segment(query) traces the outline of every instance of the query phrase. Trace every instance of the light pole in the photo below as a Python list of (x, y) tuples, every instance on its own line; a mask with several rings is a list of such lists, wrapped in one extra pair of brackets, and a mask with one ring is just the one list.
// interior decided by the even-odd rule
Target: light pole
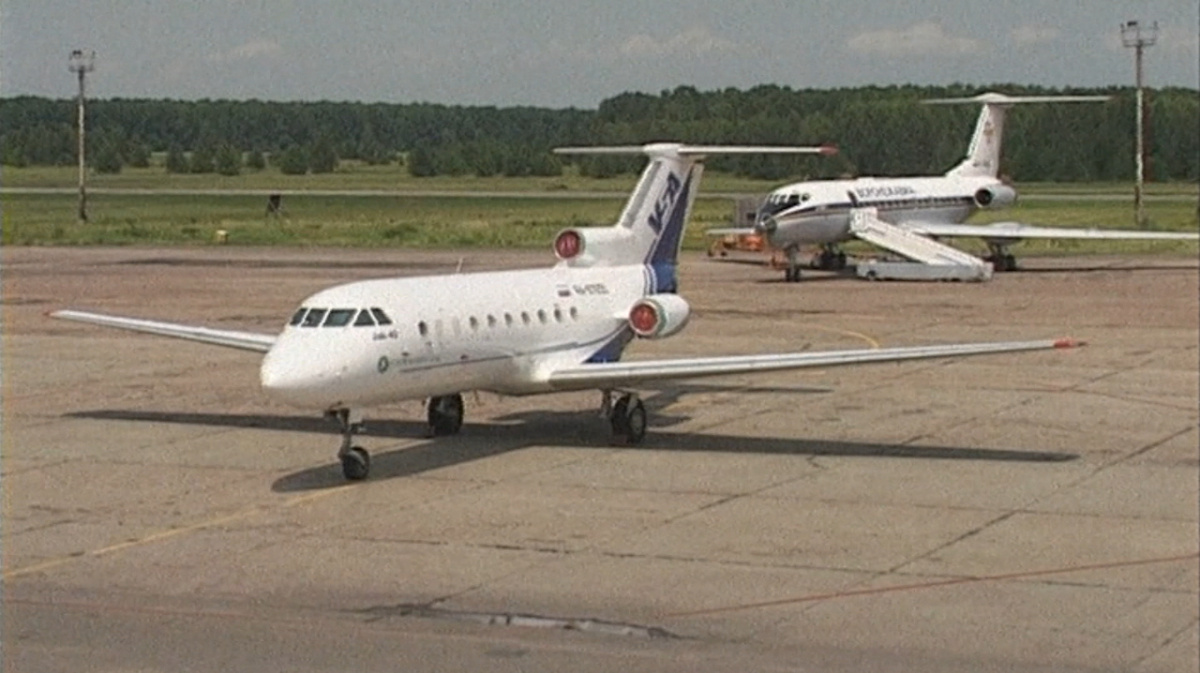
[(1131, 19), (1120, 26), (1123, 47), (1134, 49), (1135, 57), (1136, 105), (1136, 147), (1135, 218), (1138, 227), (1145, 227), (1147, 223), (1143, 212), (1143, 191), (1145, 164), (1144, 130), (1145, 126), (1143, 82), (1143, 53), (1145, 48), (1155, 44), (1158, 31), (1157, 21), (1144, 29), (1138, 21)]
[(73, 50), (69, 56), (69, 71), (77, 73), (79, 86), (78, 101), (78, 172), (79, 194), (79, 208), (78, 217), (81, 222), (87, 222), (86, 201), (85, 123), (85, 82), (86, 74), (94, 70), (95, 52), (91, 51)]

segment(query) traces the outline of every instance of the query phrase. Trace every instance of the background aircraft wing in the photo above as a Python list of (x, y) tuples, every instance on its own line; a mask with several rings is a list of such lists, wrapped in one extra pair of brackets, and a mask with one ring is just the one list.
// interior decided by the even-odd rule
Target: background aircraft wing
[(691, 378), (793, 369), (849, 365), (919, 359), (952, 357), (1059, 348), (1071, 348), (1082, 344), (1070, 339), (998, 342), (799, 353), (794, 353), (584, 364), (554, 371), (549, 377), (549, 382), (554, 388), (563, 390), (624, 387), (652, 381)]
[(72, 310), (60, 310), (49, 313), (50, 317), (188, 340), (238, 349), (266, 353), (275, 342), (276, 336), (257, 333), (226, 330), (217, 330), (204, 327), (115, 316)]
[(739, 235), (753, 235), (757, 233), (755, 229), (747, 227), (743, 227), (741, 228), (715, 228), (706, 230), (706, 235), (715, 237), (716, 236)]
[(1200, 240), (1200, 234), (1184, 232), (1165, 232), (1087, 228), (1043, 227), (1008, 221), (982, 225), (906, 222), (906, 228), (925, 235), (939, 237), (976, 237), (986, 239), (1017, 239), (1040, 238), (1082, 239), (1147, 239), (1170, 240)]

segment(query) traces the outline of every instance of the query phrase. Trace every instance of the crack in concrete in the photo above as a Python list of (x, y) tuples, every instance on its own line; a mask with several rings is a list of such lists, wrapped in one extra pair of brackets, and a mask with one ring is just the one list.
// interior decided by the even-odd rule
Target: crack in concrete
[(560, 617), (514, 612), (463, 611), (434, 607), (432, 603), (403, 603), (392, 605), (380, 605), (349, 611), (364, 617), (367, 622), (371, 623), (393, 618), (413, 618), (472, 623), (487, 626), (515, 627), (566, 630), (605, 635), (649, 639), (687, 639), (661, 627), (583, 617)]

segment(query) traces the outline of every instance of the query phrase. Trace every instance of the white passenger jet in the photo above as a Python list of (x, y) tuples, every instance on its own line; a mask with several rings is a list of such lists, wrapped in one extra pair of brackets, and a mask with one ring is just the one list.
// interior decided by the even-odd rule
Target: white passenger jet
[(341, 425), (342, 443), (338, 455), (345, 478), (364, 479), (369, 472), (369, 454), (352, 440), (362, 428), (364, 409), (403, 400), (428, 399), (427, 417), (431, 435), (454, 435), (463, 424), (463, 392), (478, 390), (514, 395), (593, 389), (601, 392), (601, 407), (616, 439), (627, 444), (642, 441), (648, 421), (643, 403), (629, 388), (654, 381), (788, 369), (1071, 347), (1069, 339), (654, 360), (619, 361), (632, 339), (662, 339), (680, 332), (689, 320), (690, 306), (677, 292), (676, 265), (684, 228), (700, 179), (705, 155), (723, 153), (820, 151), (808, 148), (711, 147), (658, 143), (637, 147), (560, 149), (562, 153), (644, 153), (650, 160), (615, 226), (565, 229), (552, 244), (559, 262), (549, 268), (359, 281), (332, 287), (305, 299), (278, 335), (223, 330), (69, 310), (52, 312), (53, 317), (266, 353), (261, 365), (261, 385), (269, 397), (335, 417)]
[[(708, 235), (759, 234), (773, 247), (787, 254), (785, 281), (800, 281), (800, 247), (820, 244), (822, 250), (812, 261), (814, 268), (839, 269), (846, 266), (846, 257), (837, 244), (859, 238), (918, 262), (972, 266), (983, 272), (985, 260), (993, 265), (985, 272), (1015, 270), (1016, 262), (1008, 247), (1027, 238), (1199, 240), (1199, 234), (1031, 226), (1017, 222), (998, 222), (987, 225), (962, 224), (976, 210), (1001, 208), (1015, 203), (1018, 193), (998, 177), (1005, 112), (1012, 104), (1103, 101), (1105, 96), (1034, 96), (1012, 97), (996, 93), (985, 93), (971, 98), (939, 99), (924, 102), (936, 104), (978, 103), (983, 105), (965, 159), (942, 176), (807, 181), (787, 185), (774, 190), (757, 211), (754, 227), (708, 230)], [(990, 253), (984, 261), (934, 240), (955, 237), (982, 238)]]

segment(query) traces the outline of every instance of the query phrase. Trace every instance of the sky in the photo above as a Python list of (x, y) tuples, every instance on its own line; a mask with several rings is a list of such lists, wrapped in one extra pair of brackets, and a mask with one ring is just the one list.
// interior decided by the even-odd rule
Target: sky
[(35, 95), (57, 98), (74, 97), (78, 85), (66, 66), (72, 49), (95, 50), (95, 69), (88, 77), (88, 97), (379, 102), (594, 108), (603, 100), (630, 91), (655, 94), (684, 85), (707, 90), (774, 84), (799, 89), (899, 84), (1010, 83), (1081, 87), (1134, 84), (1134, 50), (1122, 47), (1120, 25), (1129, 20), (1158, 24), (1157, 43), (1145, 50), (1146, 85), (1200, 88), (1200, 0), (661, 0), (654, 2), (623, 0), (173, 0), (1, 0), (0, 5), (0, 96)]

